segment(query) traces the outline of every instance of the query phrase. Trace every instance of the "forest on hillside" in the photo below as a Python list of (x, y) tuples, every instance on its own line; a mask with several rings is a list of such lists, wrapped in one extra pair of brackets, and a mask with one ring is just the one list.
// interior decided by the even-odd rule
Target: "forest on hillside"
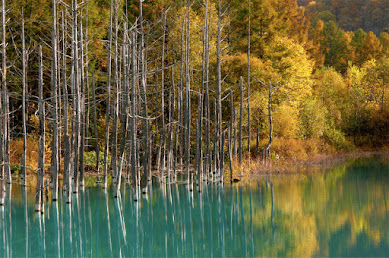
[(1, 150), (2, 178), (11, 178), (11, 170), (23, 174), (51, 169), (52, 181), (56, 182), (59, 172), (63, 173), (67, 191), (83, 183), (85, 169), (104, 171), (103, 184), (107, 184), (107, 175), (111, 173), (118, 190), (122, 176), (146, 183), (157, 169), (168, 182), (178, 170), (185, 171), (189, 183), (210, 176), (222, 181), (225, 171), (232, 171), (233, 162), (241, 163), (244, 158), (295, 160), (317, 153), (366, 147), (375, 148), (387, 145), (389, 122), (389, 45), (387, 1), (319, 1), (273, 0), (198, 0), (194, 1), (152, 0), (99, 0), (79, 1), (34, 0), (14, 1), (2, 0), (2, 23)]
[(337, 22), (343, 30), (351, 31), (355, 31), (361, 28), (365, 31), (371, 31), (378, 35), (382, 32), (389, 32), (389, 2), (385, 0), (316, 0), (318, 1), (310, 0), (298, 0), (298, 4), (305, 7), (315, 23), (319, 19), (326, 21), (326, 22), (332, 20)]

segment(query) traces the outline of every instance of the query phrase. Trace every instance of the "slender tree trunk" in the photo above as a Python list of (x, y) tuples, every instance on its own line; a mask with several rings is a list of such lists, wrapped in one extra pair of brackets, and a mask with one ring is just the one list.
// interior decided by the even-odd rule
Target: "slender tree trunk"
[(248, 62), (248, 66), (247, 89), (247, 103), (248, 123), (248, 141), (247, 145), (248, 151), (249, 163), (250, 165), (250, 148), (251, 142), (250, 144), (251, 136), (251, 131), (250, 108), (250, 65), (251, 45), (251, 0), (248, 0), (249, 7), (248, 22), (248, 50), (247, 54)]
[(115, 96), (113, 106), (113, 120), (112, 143), (111, 160), (112, 166), (112, 181), (115, 185), (117, 181), (117, 138), (118, 124), (119, 102), (120, 96), (118, 73), (119, 72), (118, 61), (118, 8), (118, 4), (117, 0), (115, 0), (114, 5), (114, 74)]
[(190, 172), (190, 130), (191, 120), (190, 87), (191, 87), (190, 82), (190, 67), (189, 63), (190, 57), (190, 3), (188, 0), (187, 13), (187, 24), (186, 47), (186, 57), (185, 70), (186, 76), (185, 74), (186, 80), (186, 124), (185, 122), (186, 130), (186, 136), (185, 149), (186, 171), (189, 189), (191, 192), (193, 189), (193, 183), (191, 179)]
[[(129, 114), (128, 103), (128, 91), (129, 91), (126, 77), (128, 72), (126, 62), (127, 58), (125, 45), (127, 44), (126, 40), (123, 46), (123, 68), (124, 82), (123, 101), (121, 115), (121, 134), (120, 141), (121, 141), (120, 145), (119, 158), (119, 164), (117, 173), (117, 177), (116, 190), (114, 194), (114, 197), (118, 197), (120, 193), (121, 181), (122, 166), (123, 166), (125, 147), (127, 138), (128, 118)], [(127, 33), (126, 31), (125, 34)]]
[[(3, 182), (5, 182), (6, 177), (9, 184), (11, 181), (10, 175), (9, 156), (9, 133), (8, 129), (9, 125), (8, 114), (9, 110), (8, 105), (7, 82), (7, 67), (6, 44), (7, 46), (6, 37), (6, 4), (5, 0), (3, 0), (2, 3), (2, 72), (3, 104), (3, 117), (2, 115), (3, 121), (3, 137), (2, 168), (2, 176)], [(5, 191), (5, 183), (3, 184), (3, 191)]]
[(273, 133), (273, 129), (272, 108), (272, 92), (273, 88), (271, 83), (267, 86), (269, 87), (268, 102), (268, 108), (269, 126), (269, 141), (266, 147), (266, 155), (267, 157), (270, 153), (270, 149), (272, 144)]
[(93, 110), (94, 128), (95, 145), (96, 161), (96, 167), (95, 169), (98, 174), (99, 172), (99, 165), (100, 161), (99, 156), (99, 146), (98, 139), (97, 120), (97, 110), (96, 97), (95, 78), (94, 74), (95, 74), (94, 70), (93, 69), (92, 76), (92, 90), (93, 106)]
[(161, 135), (158, 153), (158, 168), (161, 172), (161, 177), (163, 182), (164, 180), (165, 164), (165, 142), (166, 144), (165, 135), (165, 111), (164, 113), (165, 107), (165, 81), (164, 83), (165, 77), (164, 71), (165, 69), (165, 52), (166, 30), (166, 10), (163, 14), (163, 25), (162, 46), (161, 67)]
[[(142, 138), (142, 143), (143, 155), (142, 160), (144, 171), (141, 181), (141, 185), (143, 180), (149, 180), (150, 171), (149, 164), (149, 143), (148, 122), (147, 99), (147, 87), (146, 77), (147, 73), (146, 70), (145, 47), (144, 33), (143, 18), (143, 8), (142, 1), (140, 1), (139, 4), (140, 16), (139, 14), (140, 30), (139, 50), (138, 48), (140, 59), (140, 65), (139, 63), (140, 71), (139, 71), (141, 82), (140, 89), (140, 93), (142, 100), (141, 102), (142, 106), (142, 129), (143, 133)], [(149, 183), (144, 183), (145, 186), (143, 190), (144, 192), (147, 188), (147, 184)]]
[(171, 86), (169, 96), (170, 100), (169, 101), (169, 125), (168, 130), (169, 128), (168, 135), (168, 142), (167, 151), (168, 155), (167, 160), (167, 181), (165, 181), (169, 184), (171, 180), (171, 170), (173, 159), (173, 151), (172, 149), (173, 145), (172, 140), (173, 142), (173, 122), (175, 110), (175, 91), (174, 74), (174, 70), (172, 66), (171, 68)]
[(80, 55), (79, 62), (79, 66), (80, 74), (79, 72), (80, 80), (80, 102), (79, 100), (80, 107), (79, 111), (80, 111), (80, 139), (79, 162), (79, 170), (80, 174), (79, 183), (80, 187), (84, 187), (84, 160), (85, 142), (86, 126), (87, 120), (85, 108), (85, 99), (86, 93), (88, 89), (88, 85), (85, 84), (85, 80), (84, 57), (84, 46), (83, 48), (84, 42), (83, 36), (82, 15), (81, 11), (79, 26), (79, 57)]
[(77, 27), (78, 22), (77, 15), (78, 17), (77, 10), (77, 0), (74, 0), (73, 5), (73, 66), (73, 102), (74, 100), (73, 108), (75, 111), (74, 119), (73, 136), (73, 152), (74, 150), (73, 159), (73, 184), (72, 188), (74, 194), (78, 192), (79, 155), (80, 147), (80, 126), (81, 120), (80, 113), (81, 115), (80, 108), (80, 74), (79, 61), (78, 38), (78, 25)]
[(4, 75), (6, 70), (5, 63), (5, 54), (4, 56), (5, 51), (4, 46), (5, 48), (5, 41), (6, 41), (4, 33), (5, 31), (5, 1), (3, 0), (2, 3), (2, 28), (3, 32), (2, 37), (3, 35), (2, 42), (2, 55), (3, 53), (2, 62), (3, 60), (2, 67), (2, 85), (0, 90), (1, 94), (0, 99), (0, 178), (0, 206), (4, 206), (5, 194), (4, 195), (5, 187), (5, 183), (4, 162), (4, 137), (5, 139), (4, 130), (4, 120), (5, 116), (4, 109), (4, 104), (5, 100), (4, 87), (5, 80)]
[(229, 160), (230, 176), (230, 181), (232, 184), (233, 180), (233, 176), (232, 159), (232, 128), (233, 122), (231, 119), (230, 124), (230, 130), (228, 132), (228, 156)]
[(22, 8), (22, 87), (23, 85), (22, 94), (22, 109), (23, 131), (23, 150), (21, 166), (22, 168), (22, 185), (25, 186), (26, 184), (26, 168), (27, 150), (27, 146), (26, 113), (26, 91), (27, 87), (26, 82), (26, 53), (25, 42), (24, 21), (24, 11)]
[(133, 186), (136, 192), (134, 199), (134, 201), (138, 201), (138, 190), (137, 192), (138, 186), (139, 175), (138, 164), (138, 157), (137, 152), (138, 148), (137, 139), (137, 98), (137, 84), (138, 80), (137, 76), (138, 72), (137, 70), (138, 64), (137, 66), (136, 49), (136, 36), (135, 32), (132, 32), (131, 43), (131, 68), (132, 66), (131, 75), (131, 133), (131, 145), (132, 149), (131, 152), (132, 170), (132, 174)]
[[(217, 142), (215, 151), (221, 154), (222, 123), (222, 118), (221, 87), (222, 80), (221, 75), (221, 44), (222, 38), (221, 40), (222, 27), (221, 23), (222, 17), (222, 9), (221, 0), (218, 0), (218, 23), (217, 44), (217, 48), (216, 81), (216, 85), (217, 107), (217, 116), (215, 122), (217, 126), (217, 130), (215, 134)], [(222, 173), (222, 169), (221, 165), (223, 157), (219, 156), (219, 160), (220, 164), (218, 164), (218, 171), (215, 171), (221, 179)]]
[(243, 108), (243, 79), (244, 78), (240, 77), (240, 110), (239, 127), (239, 145), (238, 149), (239, 155), (239, 164), (241, 164), (242, 160), (242, 126)]
[(44, 165), (45, 161), (44, 157), (45, 149), (45, 108), (43, 98), (43, 81), (42, 58), (42, 49), (39, 45), (39, 84), (38, 88), (39, 96), (39, 104), (38, 108), (39, 112), (39, 129), (40, 133), (39, 140), (39, 151), (38, 166), (36, 194), (35, 207), (36, 212), (42, 211), (43, 203), (44, 185)]
[(178, 96), (179, 98), (178, 103), (179, 121), (180, 127), (178, 128), (179, 134), (179, 163), (181, 167), (183, 164), (184, 149), (185, 141), (185, 120), (184, 116), (185, 112), (184, 99), (183, 100), (184, 88), (184, 60), (185, 62), (184, 55), (184, 43), (185, 37), (184, 39), (185, 31), (185, 18), (183, 15), (183, 18), (181, 22), (181, 40), (180, 57), (181, 55), (180, 62), (180, 88)]
[(112, 23), (113, 15), (113, 0), (111, 0), (110, 15), (109, 41), (108, 54), (107, 78), (107, 98), (106, 105), (107, 103), (106, 114), (105, 135), (104, 159), (104, 167), (103, 184), (102, 186), (105, 190), (107, 187), (107, 181), (108, 163), (109, 141), (109, 131), (110, 113), (110, 109), (111, 81), (111, 60), (112, 38), (112, 27), (113, 21)]
[(211, 163), (210, 148), (210, 116), (209, 93), (209, 1), (207, 0), (206, 1), (205, 25), (204, 30), (204, 54), (205, 60), (204, 65), (205, 75), (204, 82), (205, 90), (204, 102), (205, 132), (205, 160), (204, 168), (205, 166), (206, 180), (210, 172)]
[(55, 201), (58, 199), (58, 127), (57, 120), (58, 122), (57, 111), (58, 111), (57, 94), (58, 90), (57, 85), (57, 39), (56, 31), (57, 25), (56, 20), (57, 19), (56, 14), (56, 1), (54, 0), (52, 2), (52, 21), (53, 25), (52, 30), (52, 58), (51, 81), (51, 89), (52, 111), (52, 130), (53, 134), (52, 139), (51, 167), (50, 171), (51, 173), (52, 187), (53, 187), (52, 192), (52, 200)]
[(66, 57), (66, 43), (65, 32), (67, 29), (64, 13), (62, 11), (62, 36), (63, 40), (62, 45), (62, 59), (63, 87), (64, 100), (63, 103), (64, 111), (63, 109), (64, 115), (64, 160), (63, 183), (63, 187), (65, 191), (66, 197), (66, 202), (69, 203), (71, 202), (71, 178), (70, 174), (71, 152), (71, 146), (68, 127), (68, 105), (69, 107), (68, 100), (69, 99), (68, 92), (67, 81), (66, 64), (67, 66)]

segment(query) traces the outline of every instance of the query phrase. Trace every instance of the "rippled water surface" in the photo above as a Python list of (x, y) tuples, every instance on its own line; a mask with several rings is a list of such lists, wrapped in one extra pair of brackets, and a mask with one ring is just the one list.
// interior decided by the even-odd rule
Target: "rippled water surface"
[(106, 193), (98, 188), (90, 188), (78, 193), (78, 197), (74, 196), (72, 204), (67, 206), (61, 199), (58, 203), (47, 202), (44, 216), (34, 213), (34, 193), (30, 190), (24, 191), (18, 186), (8, 187), (6, 205), (0, 209), (0, 256), (38, 256), (42, 257), (65, 256), (116, 256), (194, 256), (198, 257), (227, 256), (389, 256), (389, 163), (387, 158), (376, 157), (348, 161), (326, 172), (309, 175), (292, 175), (272, 177), (263, 177), (238, 184), (221, 186), (211, 185), (204, 187), (202, 192), (189, 192), (184, 185), (173, 185), (164, 189), (157, 187), (150, 189), (148, 195), (135, 204), (132, 197), (133, 191), (129, 188), (123, 188), (121, 198), (115, 199), (110, 191)]

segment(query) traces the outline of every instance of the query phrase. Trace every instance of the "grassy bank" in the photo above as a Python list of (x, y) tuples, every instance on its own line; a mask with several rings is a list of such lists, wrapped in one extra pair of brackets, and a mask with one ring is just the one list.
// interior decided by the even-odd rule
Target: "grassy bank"
[[(255, 144), (251, 146), (251, 152), (250, 159), (246, 149), (244, 153), (242, 162), (240, 165), (236, 156), (232, 160), (233, 178), (240, 178), (248, 176), (279, 174), (310, 173), (317, 171), (319, 167), (323, 167), (345, 161), (346, 159), (379, 154), (389, 153), (389, 146), (385, 145), (377, 146), (373, 144), (367, 144), (357, 147), (352, 144), (348, 144), (340, 148), (329, 144), (322, 140), (314, 140), (288, 139), (276, 138), (272, 144), (270, 156), (266, 162), (263, 161), (260, 154), (261, 150), (259, 147), (258, 152)], [(28, 143), (27, 158), (27, 179), (28, 185), (36, 185), (36, 174), (38, 155), (38, 147), (34, 139), (29, 139)], [(90, 187), (98, 186), (102, 172), (98, 173), (94, 170), (96, 159), (93, 151), (85, 153), (85, 186)], [(23, 145), (21, 139), (17, 139), (11, 142), (11, 168), (14, 182), (20, 182), (20, 163)], [(46, 178), (49, 178), (50, 157), (51, 153), (50, 148), (46, 146)], [(225, 161), (225, 178), (227, 182), (230, 177), (230, 169), (228, 161)], [(266, 139), (263, 139), (258, 146), (266, 146)], [(111, 181), (111, 177), (108, 177), (108, 185)], [(61, 164), (61, 169), (63, 168), (63, 164)], [(59, 175), (61, 180), (62, 174)], [(101, 157), (100, 161), (104, 160)]]

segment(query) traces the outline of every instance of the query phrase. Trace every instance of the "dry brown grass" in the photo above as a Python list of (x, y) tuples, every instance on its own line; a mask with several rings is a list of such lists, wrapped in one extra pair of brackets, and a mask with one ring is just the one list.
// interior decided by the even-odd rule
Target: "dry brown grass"
[[(260, 157), (256, 158), (245, 156), (240, 165), (237, 158), (233, 158), (232, 162), (233, 178), (241, 179), (243, 177), (276, 174), (310, 173), (318, 171), (322, 171), (326, 167), (335, 165), (349, 158), (366, 157), (379, 154), (389, 154), (389, 146), (385, 146), (379, 149), (364, 148), (356, 149), (351, 151), (345, 150), (337, 150), (333, 147), (320, 140), (279, 139), (277, 138), (273, 143), (271, 150), (271, 154), (267, 162), (262, 161)], [(230, 179), (230, 170), (228, 165), (226, 168), (226, 180)]]
[[(27, 151), (26, 164), (28, 168), (32, 168), (34, 170), (36, 170), (38, 166), (38, 142), (32, 139), (27, 139)], [(23, 153), (23, 139), (21, 138), (17, 138), (19, 139), (15, 139), (10, 142), (10, 160), (11, 164), (17, 165), (21, 163), (21, 157)], [(27, 173), (31, 173), (33, 172), (29, 169), (27, 169)]]

